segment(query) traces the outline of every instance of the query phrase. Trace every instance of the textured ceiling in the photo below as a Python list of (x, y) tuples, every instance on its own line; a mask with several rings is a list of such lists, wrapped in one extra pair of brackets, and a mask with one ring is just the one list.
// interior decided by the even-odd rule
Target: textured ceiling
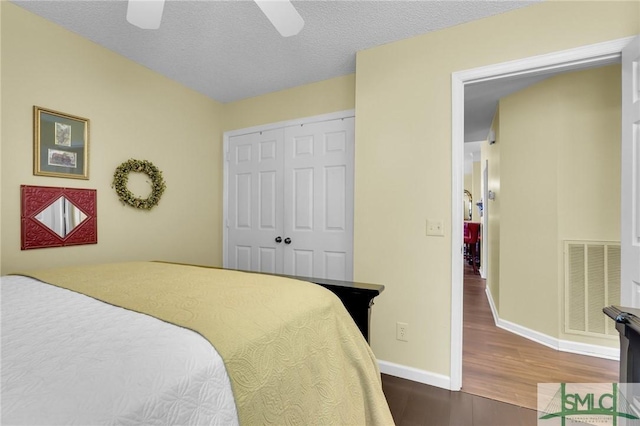
[(170, 0), (166, 2), (161, 27), (157, 30), (142, 30), (129, 24), (125, 19), (127, 2), (123, 0), (96, 1), (28, 0), (14, 3), (216, 100), (224, 103), (322, 80), (355, 72), (355, 57), (357, 51), (530, 5), (533, 1), (320, 1), (303, 0), (292, 2), (305, 21), (304, 29), (296, 36), (285, 38), (280, 36), (253, 1), (204, 1)]

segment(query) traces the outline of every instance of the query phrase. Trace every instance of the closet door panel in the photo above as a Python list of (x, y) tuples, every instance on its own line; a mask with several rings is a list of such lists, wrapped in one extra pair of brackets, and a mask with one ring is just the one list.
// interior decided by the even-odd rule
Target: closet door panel
[(272, 247), (259, 247), (259, 265), (258, 270), (262, 272), (269, 273), (278, 273), (277, 257), (278, 257), (276, 248)]
[(325, 206), (325, 231), (346, 232), (347, 226), (347, 213), (346, 208), (347, 200), (346, 196), (347, 174), (346, 166), (341, 165), (339, 166), (330, 166), (324, 168)]
[(288, 127), (284, 131), (284, 233), (292, 242), (285, 248), (284, 273), (343, 280), (353, 280), (353, 170), (354, 118), (349, 118)]
[(291, 253), (292, 263), (292, 269), (289, 274), (289, 272), (284, 272), (291, 275), (306, 277), (316, 277), (314, 274), (314, 251), (312, 250), (297, 249), (293, 248), (290, 253)]
[(251, 261), (251, 256), (252, 248), (249, 246), (236, 245), (234, 248), (235, 249), (236, 265), (236, 269), (249, 270), (251, 269), (252, 262)]
[(273, 170), (259, 173), (259, 192), (258, 197), (259, 226), (261, 230), (272, 231), (277, 232), (278, 223), (277, 222), (277, 211), (282, 210), (277, 208), (278, 196), (277, 180), (278, 181), (277, 171)]
[(251, 209), (252, 187), (252, 173), (240, 173), (235, 176), (235, 213), (236, 211), (235, 219), (236, 225), (238, 229), (251, 229)]
[(298, 231), (306, 231), (313, 232), (314, 228), (314, 168), (303, 168), (294, 169), (291, 176), (292, 194), (292, 202), (289, 204), (292, 209), (292, 219), (293, 217), (292, 229)]
[(283, 207), (283, 129), (279, 129), (230, 137), (228, 150), (229, 154), (228, 167), (228, 237), (227, 252), (229, 268), (264, 272), (277, 273), (282, 271), (283, 253), (282, 245), (275, 241), (282, 231)]

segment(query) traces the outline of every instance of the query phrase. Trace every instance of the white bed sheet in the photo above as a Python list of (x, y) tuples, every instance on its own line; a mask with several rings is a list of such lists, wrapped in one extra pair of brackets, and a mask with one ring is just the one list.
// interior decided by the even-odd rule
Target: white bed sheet
[(197, 333), (164, 322), (149, 316), (118, 308), (85, 296), (22, 276), (5, 276), (0, 279), (1, 323), (1, 424), (82, 425), (112, 424), (179, 425), (237, 425), (238, 417), (229, 379), (222, 360), (210, 343)]

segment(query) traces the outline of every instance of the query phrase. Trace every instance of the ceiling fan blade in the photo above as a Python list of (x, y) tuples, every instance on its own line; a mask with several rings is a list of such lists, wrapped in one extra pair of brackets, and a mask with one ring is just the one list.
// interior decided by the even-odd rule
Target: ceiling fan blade
[(126, 18), (129, 23), (142, 29), (158, 29), (160, 25), (165, 1), (163, 0), (129, 0), (128, 5)]
[(279, 33), (284, 37), (296, 35), (301, 31), (304, 25), (304, 21), (290, 1), (286, 0), (254, 0), (258, 6), (270, 21)]

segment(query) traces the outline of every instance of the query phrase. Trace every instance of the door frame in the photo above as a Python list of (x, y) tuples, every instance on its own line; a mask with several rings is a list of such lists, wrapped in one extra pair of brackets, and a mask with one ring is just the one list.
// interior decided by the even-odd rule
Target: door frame
[(228, 216), (228, 173), (229, 151), (229, 138), (231, 137), (292, 126), (308, 124), (339, 119), (350, 118), (355, 117), (355, 109), (349, 109), (330, 113), (293, 119), (229, 131), (223, 133), (223, 216), (222, 220), (223, 236), (223, 267), (228, 268), (228, 229), (229, 225)]
[(519, 76), (531, 76), (553, 72), (563, 72), (588, 68), (608, 64), (620, 58), (622, 50), (634, 37), (627, 37), (619, 39), (526, 58), (452, 73), (452, 138), (451, 215), (451, 307), (450, 390), (460, 390), (462, 385), (463, 319), (463, 290), (462, 227), (455, 224), (463, 224), (462, 211), (462, 199), (459, 195), (463, 192), (464, 169), (464, 85)]

